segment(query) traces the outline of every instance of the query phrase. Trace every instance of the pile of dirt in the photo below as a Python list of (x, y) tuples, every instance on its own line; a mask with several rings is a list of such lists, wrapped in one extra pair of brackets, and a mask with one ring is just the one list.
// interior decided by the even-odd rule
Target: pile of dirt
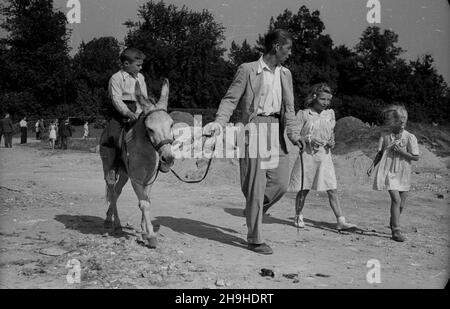
[(383, 130), (379, 127), (366, 125), (359, 119), (350, 116), (341, 119), (337, 121), (335, 129), (336, 143), (336, 147), (333, 152), (337, 155), (343, 155), (357, 151), (363, 151), (368, 156), (372, 156), (376, 154), (379, 139), (383, 132)]
[[(341, 119), (337, 122), (335, 130), (336, 138), (336, 147), (333, 151), (335, 155), (344, 156), (344, 160), (349, 160), (353, 162), (355, 158), (359, 158), (364, 155), (370, 158), (374, 157), (377, 151), (380, 136), (387, 133), (383, 127), (365, 125), (360, 119), (352, 117), (346, 117)], [(439, 158), (435, 152), (436, 148), (429, 147), (437, 144), (433, 141), (432, 134), (429, 133), (428, 126), (410, 123), (407, 129), (418, 137), (421, 156), (420, 161), (412, 163), (414, 167), (428, 169), (438, 169), (446, 167), (443, 161)], [(446, 142), (447, 138), (450, 146), (450, 137), (441, 129), (438, 136), (441, 145), (439, 153), (445, 153)]]

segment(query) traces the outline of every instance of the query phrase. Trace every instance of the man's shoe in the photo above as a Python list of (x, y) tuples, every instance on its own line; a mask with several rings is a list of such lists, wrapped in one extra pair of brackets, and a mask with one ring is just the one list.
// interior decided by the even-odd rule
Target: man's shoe
[(267, 255), (273, 254), (273, 250), (265, 243), (261, 244), (248, 244), (248, 249), (257, 253)]

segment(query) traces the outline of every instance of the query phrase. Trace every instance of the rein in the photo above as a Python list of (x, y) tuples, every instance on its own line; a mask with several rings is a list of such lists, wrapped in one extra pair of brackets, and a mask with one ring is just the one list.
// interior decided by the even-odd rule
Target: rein
[[(208, 174), (213, 160), (213, 156), (215, 151), (216, 145), (216, 143), (215, 142), (212, 151), (211, 158), (210, 158), (208, 163), (207, 168), (202, 178), (198, 180), (186, 180), (182, 178), (171, 168), (170, 170), (176, 178), (183, 182), (183, 183), (192, 184), (196, 184), (201, 182), (206, 178)], [(211, 137), (210, 135), (209, 137)]]
[[(214, 143), (211, 156), (208, 163), (207, 168), (204, 174), (201, 179), (197, 180), (186, 180), (179, 176), (171, 167), (170, 170), (174, 176), (182, 182), (184, 183), (193, 184), (201, 183), (207, 176), (210, 170), (213, 159), (214, 151), (215, 153), (216, 143)], [(164, 146), (170, 144), (171, 144), (175, 141), (172, 139), (166, 139), (162, 141), (156, 145), (155, 146), (149, 137), (149, 139), (151, 144), (157, 153)], [(142, 116), (146, 118), (153, 113), (163, 111), (167, 113), (168, 112), (164, 109), (156, 109), (149, 111)], [(147, 184), (148, 185), (153, 185), (156, 181), (160, 172), (159, 165), (154, 180)], [(202, 135), (205, 137), (211, 137), (211, 135)]]

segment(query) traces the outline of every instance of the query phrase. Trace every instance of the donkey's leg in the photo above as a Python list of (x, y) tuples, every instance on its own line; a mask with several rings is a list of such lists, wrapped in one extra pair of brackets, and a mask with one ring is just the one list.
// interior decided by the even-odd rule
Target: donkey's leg
[(134, 190), (139, 200), (139, 207), (142, 213), (141, 226), (143, 239), (147, 241), (147, 245), (151, 248), (156, 248), (157, 244), (157, 240), (156, 235), (153, 229), (153, 226), (151, 220), (150, 209), (151, 205), (149, 197), (149, 193), (152, 186), (144, 186), (137, 183), (133, 181), (131, 181)]
[(106, 218), (104, 224), (105, 228), (109, 228), (113, 227), (113, 220), (114, 210), (116, 207), (117, 200), (117, 196), (114, 189), (116, 181), (116, 177), (114, 171), (107, 171), (109, 172), (105, 172), (106, 190), (106, 200), (108, 209), (107, 211)]
[(104, 224), (105, 228), (109, 228), (113, 227), (113, 217), (114, 211), (113, 206), (114, 196), (113, 191), (114, 193), (114, 185), (106, 183), (106, 200), (108, 208), (106, 215), (106, 220), (105, 218)]
[[(113, 226), (113, 221), (114, 207), (116, 200), (114, 187), (117, 180), (116, 169), (116, 161), (115, 163), (116, 150), (112, 148), (108, 147), (100, 146), (100, 154), (102, 161), (103, 169), (104, 173), (104, 177), (106, 184), (105, 196), (108, 208), (105, 221), (104, 223), (106, 228), (109, 228)], [(105, 131), (104, 131), (101, 138), (103, 140), (105, 137)]]
[(118, 199), (121, 193), (123, 188), (127, 182), (128, 181), (128, 177), (125, 171), (121, 170), (120, 169), (118, 180), (114, 186), (114, 194), (115, 200), (114, 198), (115, 203), (111, 204), (114, 217), (114, 231), (116, 232), (120, 232), (121, 230), (121, 225), (118, 213), (117, 202)]

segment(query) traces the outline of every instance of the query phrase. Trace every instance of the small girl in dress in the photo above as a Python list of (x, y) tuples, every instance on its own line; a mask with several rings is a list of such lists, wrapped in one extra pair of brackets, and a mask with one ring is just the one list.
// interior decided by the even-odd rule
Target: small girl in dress
[(399, 242), (406, 241), (400, 230), (400, 216), (406, 204), (406, 200), (410, 189), (411, 174), (412, 170), (410, 162), (419, 160), (419, 149), (417, 139), (414, 135), (405, 130), (408, 117), (408, 113), (404, 107), (399, 105), (393, 105), (386, 108), (383, 112), (383, 116), (386, 127), (390, 129), (390, 133), (380, 138), (378, 151), (373, 164), (367, 173), (370, 176), (375, 166), (374, 190), (387, 190), (391, 198), (391, 212), (390, 225), (392, 232), (392, 239)]
[(300, 157), (296, 160), (291, 177), (291, 182), (290, 187), (295, 189), (298, 193), (296, 199), (296, 215), (294, 221), (294, 225), (299, 228), (305, 228), (302, 212), (306, 198), (310, 190), (325, 191), (328, 193), (329, 201), (331, 207), (336, 217), (338, 230), (347, 230), (357, 227), (354, 225), (346, 222), (341, 209), (337, 192), (337, 184), (334, 166), (332, 159), (331, 150), (335, 146), (334, 129), (336, 123), (333, 109), (327, 109), (331, 103), (332, 95), (331, 89), (327, 84), (321, 83), (313, 86), (306, 100), (307, 109), (298, 112), (297, 117), (301, 126), (301, 136), (306, 138), (306, 147), (300, 155), (303, 159), (304, 177), (303, 189), (301, 185), (301, 173), (302, 167), (300, 162)]
[(49, 142), (53, 152), (55, 146), (55, 142), (57, 137), (57, 133), (56, 130), (57, 130), (55, 122), (53, 122), (50, 124), (49, 133)]
[(85, 139), (89, 137), (89, 123), (90, 122), (86, 121), (83, 127), (84, 130), (83, 139)]

